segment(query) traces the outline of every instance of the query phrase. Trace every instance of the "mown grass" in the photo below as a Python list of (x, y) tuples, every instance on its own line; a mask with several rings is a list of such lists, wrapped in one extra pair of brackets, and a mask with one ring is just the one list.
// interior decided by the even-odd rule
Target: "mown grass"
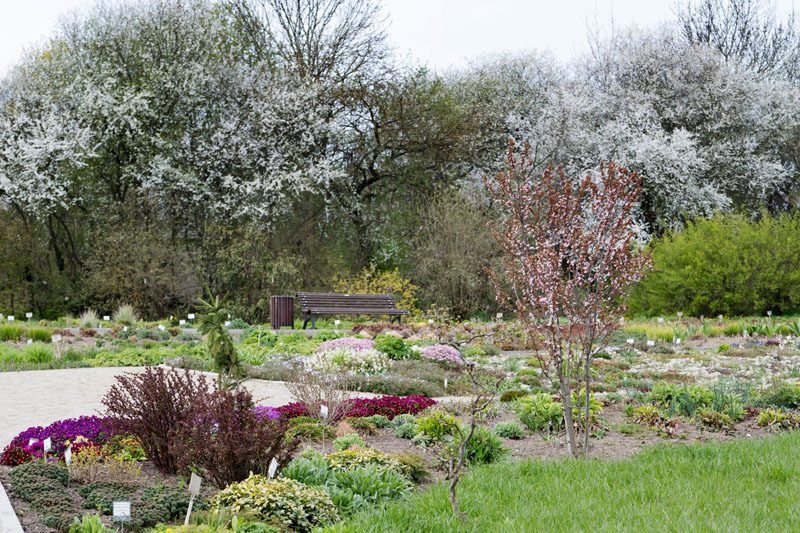
[(675, 445), (649, 449), (627, 460), (615, 462), (587, 461), (552, 461), (528, 460), (478, 468), (461, 482), (458, 499), (468, 518), (463, 523), (453, 517), (448, 504), (446, 487), (440, 483), (403, 501), (362, 514), (327, 530), (341, 532), (485, 532), (565, 531), (795, 531), (800, 520), (800, 462), (796, 459), (800, 448), (800, 432), (760, 440), (698, 445)]

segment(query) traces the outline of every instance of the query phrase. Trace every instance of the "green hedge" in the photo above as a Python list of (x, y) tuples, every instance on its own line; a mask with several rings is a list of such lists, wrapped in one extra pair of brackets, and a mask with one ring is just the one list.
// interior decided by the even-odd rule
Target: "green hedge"
[(690, 223), (682, 232), (673, 233), (655, 241), (652, 246), (655, 268), (640, 284), (631, 296), (631, 311), (635, 313), (666, 314), (680, 311), (693, 316), (713, 316), (762, 315), (768, 311), (778, 314), (786, 314), (800, 309), (800, 217), (789, 215), (773, 218), (763, 212), (761, 219), (755, 223), (740, 215), (718, 215), (713, 218)]

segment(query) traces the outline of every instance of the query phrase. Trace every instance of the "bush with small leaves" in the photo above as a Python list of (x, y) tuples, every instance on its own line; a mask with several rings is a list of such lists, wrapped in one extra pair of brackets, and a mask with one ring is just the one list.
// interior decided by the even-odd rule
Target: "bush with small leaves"
[(360, 434), (366, 436), (374, 435), (378, 433), (377, 426), (370, 420), (371, 416), (370, 418), (347, 418), (344, 420), (351, 428), (355, 430)]
[(387, 417), (383, 415), (374, 415), (366, 419), (374, 424), (377, 428), (382, 429), (390, 427), (392, 425), (392, 421)]
[[(497, 462), (508, 455), (509, 451), (495, 434), (481, 427), (476, 427), (472, 437), (467, 441), (466, 452), (466, 459), (471, 464), (489, 464)], [(454, 442), (455, 447), (460, 444), (458, 437)]]
[(392, 360), (400, 360), (410, 358), (410, 353), (407, 343), (402, 339), (391, 335), (379, 335), (375, 337), (374, 349), (385, 354)]
[(403, 414), (395, 417), (392, 421), (394, 426), (399, 426), (407, 424), (414, 424), (416, 421), (416, 416), (409, 414)]
[[(185, 516), (188, 510), (191, 495), (185, 488), (173, 487), (158, 485), (159, 486), (145, 488), (141, 496), (141, 500), (158, 504), (167, 509), (172, 519)], [(205, 509), (206, 505), (201, 495), (195, 498), (193, 506), (193, 510), (201, 510)]]
[(418, 433), (416, 423), (407, 423), (394, 428), (395, 437), (406, 439), (411, 439), (415, 437)]
[(254, 474), (243, 481), (230, 485), (216, 494), (211, 501), (212, 509), (228, 508), (235, 513), (244, 510), (254, 511), (261, 518), (279, 518), (285, 525), (298, 531), (310, 531), (315, 528), (338, 520), (339, 514), (328, 493), (288, 478), (267, 479), (266, 477)]
[(494, 434), (500, 437), (511, 439), (521, 439), (525, 436), (522, 427), (517, 422), (511, 421), (507, 422), (502, 422), (495, 425), (493, 429)]
[(526, 392), (519, 390), (509, 390), (502, 393), (499, 398), (500, 402), (506, 403), (515, 401), (528, 395)]
[(122, 500), (129, 500), (136, 490), (136, 486), (127, 483), (102, 481), (85, 485), (79, 489), (79, 494), (84, 498), (83, 507), (89, 509), (96, 509), (103, 514), (111, 513), (113, 501)]

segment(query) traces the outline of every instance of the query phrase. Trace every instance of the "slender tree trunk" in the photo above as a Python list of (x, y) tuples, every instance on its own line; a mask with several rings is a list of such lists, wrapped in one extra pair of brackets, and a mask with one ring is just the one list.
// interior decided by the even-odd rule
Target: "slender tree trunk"
[(562, 368), (558, 364), (557, 373), (562, 397), (562, 401), (569, 453), (571, 458), (577, 457), (577, 445), (572, 412), (570, 388), (568, 378), (564, 376)]
[(589, 418), (590, 408), (590, 357), (587, 356), (584, 360), (585, 364), (585, 372), (584, 376), (585, 388), (585, 400), (584, 423), (584, 432), (583, 455), (584, 459), (588, 457), (589, 441), (589, 426), (590, 422)]

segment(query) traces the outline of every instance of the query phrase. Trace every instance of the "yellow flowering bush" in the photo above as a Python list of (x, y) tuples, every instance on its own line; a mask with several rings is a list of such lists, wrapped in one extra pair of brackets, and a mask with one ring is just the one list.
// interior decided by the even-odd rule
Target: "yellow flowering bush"
[(409, 466), (401, 462), (392, 455), (372, 448), (359, 448), (338, 451), (328, 454), (326, 458), (329, 465), (332, 470), (350, 470), (361, 467), (373, 465), (383, 468), (389, 469), (408, 477), (411, 473)]
[(287, 478), (269, 479), (261, 475), (251, 474), (246, 480), (231, 484), (211, 498), (211, 509), (228, 508), (231, 512), (252, 511), (262, 518), (275, 517), (293, 529), (301, 531), (309, 531), (315, 527), (339, 520), (339, 514), (328, 493)]
[(378, 272), (370, 268), (364, 268), (361, 272), (351, 278), (336, 278), (333, 282), (334, 290), (338, 292), (357, 294), (382, 294), (393, 293), (396, 307), (402, 309), (408, 309), (413, 316), (419, 312), (415, 305), (417, 299), (416, 294), (420, 288), (401, 276), (398, 270)]

